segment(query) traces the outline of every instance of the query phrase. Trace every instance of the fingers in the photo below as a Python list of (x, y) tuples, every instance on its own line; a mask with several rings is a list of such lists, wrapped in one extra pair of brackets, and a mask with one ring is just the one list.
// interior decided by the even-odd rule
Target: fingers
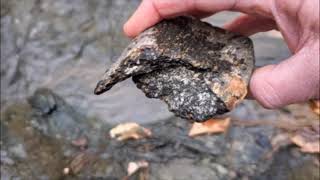
[(174, 16), (178, 16), (188, 12), (192, 12), (192, 5), (188, 5), (192, 1), (180, 0), (143, 0), (139, 7), (126, 23), (124, 26), (124, 31), (126, 35), (130, 37), (134, 37), (147, 28), (155, 24), (165, 18), (169, 18)]
[(236, 19), (229, 23), (224, 26), (224, 28), (230, 31), (234, 32), (247, 36), (249, 36), (259, 32), (263, 32), (271, 30), (276, 29), (276, 25), (275, 21), (269, 18), (258, 16), (243, 15), (241, 16), (236, 18)]
[(241, 0), (143, 0), (139, 7), (129, 20), (128, 20), (124, 26), (124, 32), (130, 37), (134, 37), (147, 28), (155, 24), (163, 19), (186, 14), (190, 15), (195, 14), (198, 16), (207, 16), (214, 13), (226, 10), (238, 11), (243, 12), (248, 14), (252, 14), (259, 15), (265, 17), (271, 17), (270, 2), (272, 1), (263, 1)]
[(298, 53), (287, 60), (277, 65), (271, 65), (263, 67), (258, 69), (254, 72), (250, 82), (250, 90), (253, 97), (262, 104), (265, 108), (275, 108), (294, 103), (300, 102), (304, 102), (310, 99), (319, 99), (319, 59), (318, 61), (319, 53), (317, 46), (319, 49), (319, 41), (317, 45), (308, 46), (304, 48)]

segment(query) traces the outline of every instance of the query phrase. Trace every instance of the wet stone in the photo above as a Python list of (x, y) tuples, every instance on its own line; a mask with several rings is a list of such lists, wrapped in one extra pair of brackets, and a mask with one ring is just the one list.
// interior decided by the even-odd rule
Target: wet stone
[(33, 125), (35, 126), (45, 134), (50, 136), (63, 137), (66, 139), (71, 140), (77, 139), (79, 137), (84, 135), (84, 129), (87, 128), (85, 123), (81, 123), (86, 120), (82, 116), (82, 115), (77, 112), (70, 106), (58, 95), (53, 92), (49, 89), (43, 88), (39, 88), (41, 89), (36, 90), (34, 94), (28, 98), (28, 102), (34, 110), (33, 114), (34, 118)]
[[(114, 126), (109, 124), (101, 125), (96, 129), (98, 122), (79, 113), (61, 97), (50, 89), (38, 89), (28, 100), (28, 104), (21, 103), (8, 107), (1, 115), (0, 122), (3, 135), (0, 139), (1, 147), (0, 155), (1, 159), (1, 179), (64, 179), (68, 180), (79, 179), (124, 179), (127, 174), (127, 167), (129, 162), (142, 160), (149, 162), (148, 174), (149, 180), (188, 179), (200, 180), (213, 179), (225, 180), (234, 179), (274, 179), (279, 180), (286, 179), (290, 176), (308, 176), (313, 172), (312, 179), (319, 179), (318, 166), (310, 166), (303, 168), (305, 164), (313, 162), (313, 155), (301, 153), (298, 157), (292, 153), (294, 146), (283, 147), (280, 152), (276, 151), (267, 160), (264, 156), (273, 150), (270, 144), (271, 138), (280, 131), (271, 126), (243, 127), (232, 124), (225, 133), (191, 137), (187, 136), (192, 123), (173, 117), (157, 122), (142, 125), (153, 133), (151, 137), (135, 140), (119, 141), (106, 135)], [(275, 114), (258, 106), (254, 112), (251, 108), (256, 106), (250, 101), (246, 101), (231, 113), (235, 114), (238, 111), (251, 111), (251, 116), (264, 117)], [(72, 141), (84, 136), (88, 137), (88, 146), (85, 150), (72, 145)], [(146, 171), (140, 171), (128, 179), (139, 179)], [(70, 167), (70, 174), (66, 176), (64, 169)], [(285, 114), (292, 116), (290, 109)], [(77, 129), (84, 130), (79, 133)], [(298, 108), (303, 109), (302, 105)]]
[(116, 63), (109, 69), (107, 70), (102, 79), (97, 85), (95, 90), (95, 94), (100, 94), (110, 89), (117, 83), (131, 77), (139, 89), (143, 91), (147, 97), (160, 99), (167, 103), (169, 110), (181, 118), (199, 121), (204, 121), (217, 115), (225, 113), (231, 110), (243, 99), (247, 92), (247, 87), (254, 65), (254, 57), (252, 41), (249, 38), (228, 32), (224, 30), (190, 17), (179, 17), (171, 20), (165, 20), (150, 28), (134, 39), (131, 43), (123, 52)]

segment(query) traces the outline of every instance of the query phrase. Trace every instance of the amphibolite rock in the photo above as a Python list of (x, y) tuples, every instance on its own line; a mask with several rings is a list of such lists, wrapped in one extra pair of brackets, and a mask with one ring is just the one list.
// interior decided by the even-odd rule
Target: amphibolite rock
[(249, 38), (223, 30), (191, 17), (178, 17), (170, 20), (164, 20), (140, 34), (131, 43), (123, 52), (116, 63), (107, 71), (97, 85), (94, 92), (96, 94), (100, 94), (108, 90), (117, 83), (131, 77), (139, 89), (140, 89), (150, 98), (159, 98), (167, 103), (170, 111), (182, 118), (198, 121), (204, 121), (217, 115), (225, 113), (233, 109), (245, 96), (247, 92), (247, 88), (254, 66), (254, 55), (252, 42)]

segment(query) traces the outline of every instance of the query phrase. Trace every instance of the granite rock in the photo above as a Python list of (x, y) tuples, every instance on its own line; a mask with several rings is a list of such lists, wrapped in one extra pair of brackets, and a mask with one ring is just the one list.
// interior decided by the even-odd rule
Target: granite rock
[(235, 105), (243, 99), (247, 92), (247, 86), (254, 67), (254, 59), (253, 44), (249, 38), (232, 33), (216, 27), (191, 17), (180, 17), (170, 20), (165, 20), (148, 29), (135, 38), (127, 48), (123, 52), (116, 63), (107, 71), (95, 89), (95, 94), (100, 94), (110, 89), (117, 83), (131, 77), (138, 87), (150, 98), (159, 98), (167, 103), (170, 111), (181, 118), (202, 121), (227, 112), (233, 109)]

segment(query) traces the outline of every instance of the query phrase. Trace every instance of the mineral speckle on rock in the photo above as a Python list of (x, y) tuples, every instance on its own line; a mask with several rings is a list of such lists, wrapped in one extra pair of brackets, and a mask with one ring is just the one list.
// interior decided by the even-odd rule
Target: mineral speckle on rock
[(154, 98), (160, 98), (168, 104), (170, 111), (174, 112), (177, 116), (186, 118), (191, 119), (207, 119), (211, 117), (214, 113), (221, 114), (227, 111), (223, 101), (220, 100), (210, 89), (206, 84), (203, 78), (204, 75), (201, 73), (197, 73), (182, 66), (174, 68), (171, 67), (163, 70), (156, 71), (143, 75), (134, 76), (133, 81), (138, 85), (136, 86), (145, 93), (147, 97)]
[(170, 110), (177, 116), (187, 119), (198, 121), (206, 120), (216, 115), (222, 114), (231, 110), (237, 103), (243, 99), (247, 92), (247, 87), (254, 65), (254, 57), (252, 41), (249, 38), (235, 34), (213, 26), (209, 24), (190, 17), (180, 17), (163, 21), (150, 28), (136, 37), (120, 56), (118, 60), (111, 68), (107, 70), (103, 78), (99, 81), (95, 90), (95, 94), (100, 94), (108, 90), (117, 83), (131, 77), (138, 87), (150, 98), (158, 98), (166, 102)]

